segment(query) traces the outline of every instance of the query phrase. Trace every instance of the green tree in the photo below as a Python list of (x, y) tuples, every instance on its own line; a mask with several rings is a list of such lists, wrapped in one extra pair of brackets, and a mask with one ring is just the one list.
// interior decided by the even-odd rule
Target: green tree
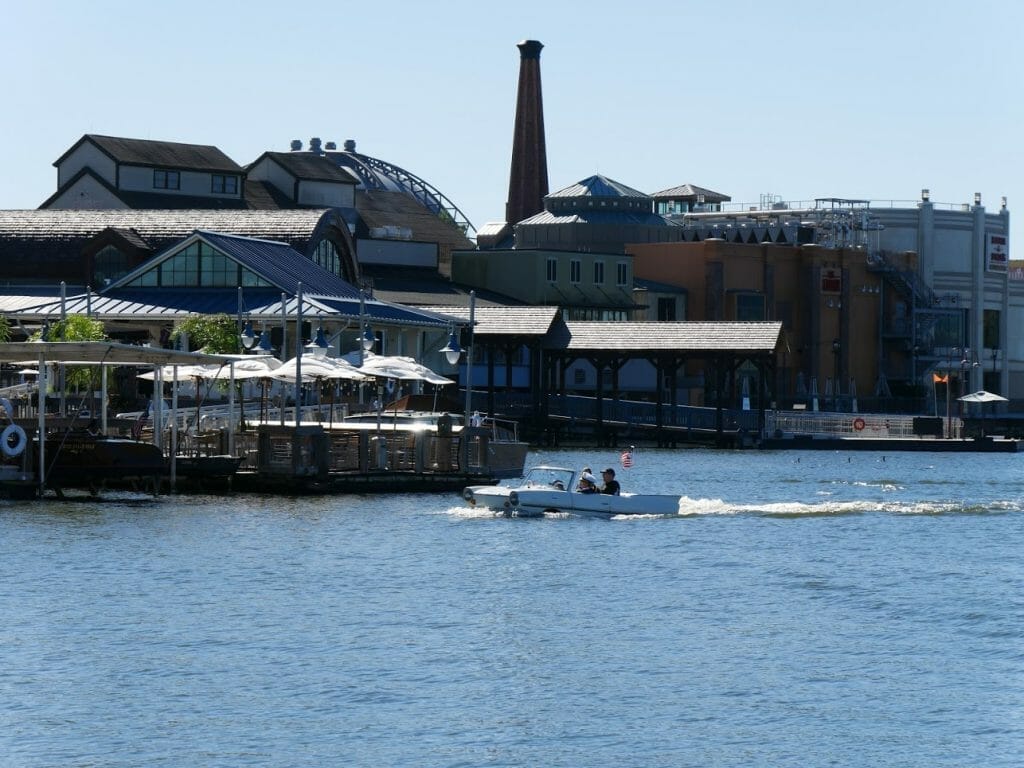
[(9, 342), (11, 337), (11, 328), (8, 319), (4, 316), (0, 316), (0, 343)]
[[(76, 342), (103, 341), (107, 339), (102, 322), (81, 314), (71, 314), (49, 326), (47, 333), (47, 341)], [(91, 391), (99, 371), (99, 366), (72, 366), (65, 371), (65, 387), (80, 391)], [(40, 331), (32, 335), (32, 341), (40, 338), (44, 332)]]
[(239, 330), (234, 319), (226, 314), (216, 315), (193, 315), (180, 322), (172, 333), (171, 338), (176, 342), (183, 334), (187, 336), (190, 350), (199, 350), (211, 354), (236, 354), (240, 352)]

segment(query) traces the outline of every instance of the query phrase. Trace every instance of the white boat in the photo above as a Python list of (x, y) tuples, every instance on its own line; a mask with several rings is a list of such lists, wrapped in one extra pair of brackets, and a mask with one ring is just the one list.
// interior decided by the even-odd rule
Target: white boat
[(584, 494), (575, 490), (578, 478), (574, 470), (552, 466), (537, 466), (528, 471), (521, 483), (510, 486), (467, 486), (463, 492), (463, 498), (470, 507), (489, 509), (507, 516), (540, 516), (546, 514), (567, 514), (587, 516), (608, 517), (627, 515), (678, 515), (681, 496), (624, 492), (618, 495), (595, 493)]

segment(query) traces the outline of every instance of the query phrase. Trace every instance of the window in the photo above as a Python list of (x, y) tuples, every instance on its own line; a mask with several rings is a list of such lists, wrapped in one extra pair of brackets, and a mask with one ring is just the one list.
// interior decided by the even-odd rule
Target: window
[(131, 282), (130, 286), (193, 287), (268, 287), (272, 284), (203, 242), (196, 242), (175, 254)]
[(178, 171), (160, 170), (154, 170), (153, 185), (155, 189), (167, 189), (176, 190), (180, 189), (180, 175)]
[(570, 283), (577, 284), (581, 282), (581, 261), (577, 259), (572, 259), (570, 262)]
[(765, 302), (763, 296), (755, 294), (738, 294), (736, 297), (736, 307), (735, 320), (743, 322), (757, 322), (765, 320)]
[(657, 301), (657, 321), (677, 321), (676, 303), (677, 304), (675, 297), (659, 297)]
[(336, 247), (333, 243), (327, 240), (324, 240), (319, 242), (313, 255), (313, 261), (326, 270), (336, 275), (341, 276), (341, 260)]
[(983, 347), (994, 350), (1000, 348), (1000, 311), (985, 309), (983, 312)]
[(129, 261), (127, 256), (111, 244), (103, 248), (96, 254), (94, 262), (93, 275), (94, 284), (105, 285), (124, 276), (129, 270)]
[(225, 194), (237, 194), (238, 190), (238, 177), (233, 175), (212, 174), (212, 178), (211, 189), (212, 193)]
[(553, 258), (547, 258), (547, 280), (549, 283), (553, 283), (557, 282), (557, 259)]
[(620, 262), (616, 264), (617, 280), (617, 286), (621, 287), (629, 285), (628, 273), (628, 262)]
[(594, 285), (603, 285), (605, 280), (605, 271), (604, 269), (605, 265), (603, 261), (596, 261), (594, 264)]
[(582, 368), (575, 368), (573, 372), (575, 385), (582, 385), (586, 383), (586, 371)]

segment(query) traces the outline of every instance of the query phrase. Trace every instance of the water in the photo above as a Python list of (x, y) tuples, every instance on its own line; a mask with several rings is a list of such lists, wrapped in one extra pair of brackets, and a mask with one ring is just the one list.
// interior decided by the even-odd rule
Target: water
[[(1024, 749), (1024, 498), (1020, 492), (1024, 455), (714, 452), (637, 452), (635, 468), (618, 473), (626, 490), (686, 493), (681, 517), (602, 520), (569, 518), (505, 519), (462, 508), (458, 495), (280, 498), (249, 495), (0, 504), (0, 766), (841, 766), (1019, 766)], [(618, 462), (612, 452), (535, 453), (530, 461), (599, 468)]]

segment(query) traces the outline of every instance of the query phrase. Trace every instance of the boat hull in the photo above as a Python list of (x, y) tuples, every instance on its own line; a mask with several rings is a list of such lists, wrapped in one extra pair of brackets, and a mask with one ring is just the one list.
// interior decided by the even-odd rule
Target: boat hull
[(487, 509), (509, 516), (522, 517), (541, 516), (547, 514), (567, 514), (592, 517), (643, 516), (676, 515), (680, 513), (681, 496), (626, 493), (615, 495), (595, 493), (586, 494), (571, 490), (577, 477), (572, 470), (549, 467), (540, 467), (530, 470), (522, 484), (515, 486), (467, 486), (463, 492), (463, 498), (470, 507)]
[(45, 444), (45, 482), (50, 485), (62, 485), (93, 484), (132, 479), (161, 477), (167, 474), (167, 464), (161, 449), (153, 444), (118, 438), (72, 435), (65, 437), (48, 437)]

